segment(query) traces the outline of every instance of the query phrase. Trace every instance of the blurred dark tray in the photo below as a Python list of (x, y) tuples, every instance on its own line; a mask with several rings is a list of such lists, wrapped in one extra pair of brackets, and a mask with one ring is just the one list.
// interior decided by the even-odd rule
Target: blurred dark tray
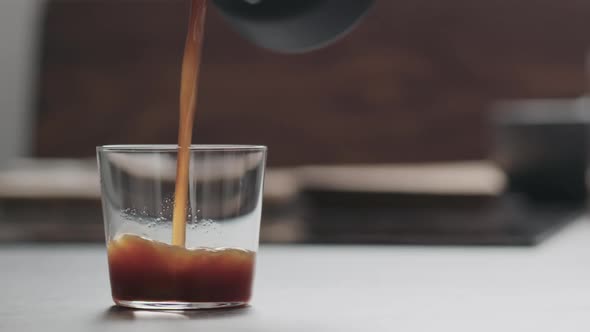
[(5, 242), (104, 242), (104, 228), (102, 220), (102, 212), (100, 200), (94, 199), (50, 198), (20, 199), (0, 199), (0, 243)]
[[(325, 243), (348, 244), (405, 244), (430, 245), (536, 245), (584, 212), (585, 207), (578, 205), (532, 203), (518, 196), (506, 195), (502, 197), (463, 195), (391, 194), (315, 191), (307, 191), (297, 203), (279, 207), (267, 203), (264, 208), (261, 241), (268, 243)], [(100, 204), (99, 200), (4, 200), (0, 201), (0, 243), (13, 242), (103, 242), (104, 238)]]
[(306, 242), (315, 243), (402, 244), (431, 245), (504, 245), (525, 246), (536, 245), (584, 212), (586, 207), (580, 204), (550, 203), (535, 203), (517, 195), (490, 196), (433, 194), (410, 194), (341, 192), (333, 191), (308, 191), (303, 194), (308, 206), (305, 214), (306, 232)]

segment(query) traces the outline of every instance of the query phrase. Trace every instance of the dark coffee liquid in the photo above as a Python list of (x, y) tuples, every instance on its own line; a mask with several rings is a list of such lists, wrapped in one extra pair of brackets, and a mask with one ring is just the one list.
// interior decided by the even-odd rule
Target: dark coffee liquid
[(126, 235), (108, 244), (108, 254), (112, 294), (115, 301), (178, 302), (234, 302), (245, 303), (250, 300), (252, 285), (255, 256), (254, 252), (237, 249), (221, 249), (217, 250), (203, 249), (188, 249), (152, 241), (134, 235)]

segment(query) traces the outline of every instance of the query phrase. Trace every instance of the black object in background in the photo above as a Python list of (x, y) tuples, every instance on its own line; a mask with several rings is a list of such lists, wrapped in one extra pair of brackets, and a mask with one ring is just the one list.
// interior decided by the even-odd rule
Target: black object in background
[(588, 164), (590, 119), (584, 99), (540, 99), (536, 100), (523, 100), (498, 103), (495, 108), (495, 160), (508, 176), (508, 191), (523, 194), (535, 201), (546, 202), (583, 203), (587, 198), (587, 184), (586, 177)]
[(244, 36), (259, 46), (279, 52), (290, 53), (299, 53), (319, 48), (335, 40), (353, 28), (373, 4), (375, 0), (214, 0), (217, 6), (233, 26)]

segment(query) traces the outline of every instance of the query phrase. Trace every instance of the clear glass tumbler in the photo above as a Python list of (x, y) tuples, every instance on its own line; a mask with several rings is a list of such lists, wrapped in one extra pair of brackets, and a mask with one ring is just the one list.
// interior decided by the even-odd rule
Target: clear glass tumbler
[(264, 146), (243, 146), (199, 145), (191, 147), (186, 216), (186, 246), (172, 245), (172, 225), (176, 174), (177, 146), (158, 145), (98, 146), (97, 151), (101, 180), (102, 197), (112, 297), (117, 305), (146, 309), (202, 309), (246, 305), (251, 299), (256, 252), (258, 248), (266, 151)]

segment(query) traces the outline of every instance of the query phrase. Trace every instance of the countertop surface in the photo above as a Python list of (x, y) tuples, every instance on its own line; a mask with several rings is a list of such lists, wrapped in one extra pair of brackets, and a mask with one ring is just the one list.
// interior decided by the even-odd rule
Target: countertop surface
[(588, 331), (590, 327), (590, 220), (580, 219), (549, 240), (536, 247), (309, 246), (262, 246), (259, 255), (254, 299), (251, 306), (243, 309), (197, 312), (155, 312), (124, 310), (112, 306), (107, 273), (106, 254), (103, 246), (0, 246), (0, 259), (2, 294), (0, 298), (0, 331), (165, 331), (471, 331)]

